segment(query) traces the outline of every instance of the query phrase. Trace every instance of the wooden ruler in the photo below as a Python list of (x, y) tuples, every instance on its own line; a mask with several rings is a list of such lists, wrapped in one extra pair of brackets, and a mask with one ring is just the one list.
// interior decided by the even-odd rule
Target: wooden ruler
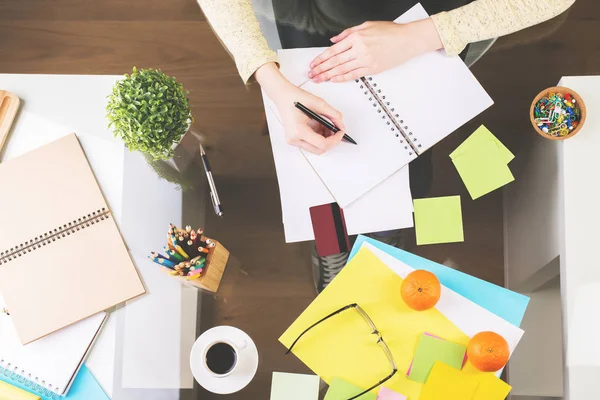
[(0, 89), (0, 151), (1, 151), (9, 133), (12, 124), (16, 116), (17, 112), (19, 108), (20, 100), (17, 96), (9, 92)]

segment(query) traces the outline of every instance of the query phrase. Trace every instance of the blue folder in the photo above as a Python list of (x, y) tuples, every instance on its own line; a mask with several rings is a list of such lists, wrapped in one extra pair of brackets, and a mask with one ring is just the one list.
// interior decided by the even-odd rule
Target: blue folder
[(26, 386), (24, 381), (20, 382), (16, 379), (11, 379), (3, 373), (0, 373), (0, 380), (12, 385), (40, 396), (44, 400), (54, 400), (58, 399), (73, 400), (110, 400), (89, 370), (85, 365), (82, 365), (66, 397), (61, 397), (57, 395), (51, 396), (46, 396), (31, 390), (31, 386)]
[(354, 256), (365, 242), (370, 244), (383, 251), (413, 268), (427, 270), (435, 274), (443, 285), (516, 326), (520, 326), (529, 302), (529, 297), (523, 295), (437, 263), (362, 235), (359, 235), (351, 251), (350, 258)]

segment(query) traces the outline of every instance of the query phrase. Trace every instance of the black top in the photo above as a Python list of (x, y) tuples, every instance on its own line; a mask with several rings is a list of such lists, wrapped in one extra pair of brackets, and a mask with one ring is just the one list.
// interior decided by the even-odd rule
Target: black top
[[(414, 6), (419, 1), (411, 0), (272, 0), (274, 12), (279, 34), (283, 48), (312, 47), (331, 46), (329, 39), (349, 27), (355, 26), (367, 21), (392, 21)], [(448, 11), (469, 3), (471, 0), (422, 0), (421, 3), (427, 12), (431, 15), (444, 11)]]

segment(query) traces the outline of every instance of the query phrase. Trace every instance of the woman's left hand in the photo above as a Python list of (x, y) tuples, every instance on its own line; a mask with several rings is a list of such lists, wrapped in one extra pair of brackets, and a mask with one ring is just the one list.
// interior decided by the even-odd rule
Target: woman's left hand
[(360, 25), (347, 29), (331, 39), (334, 44), (311, 62), (309, 76), (314, 82), (322, 82), (326, 81), (341, 82), (357, 79), (366, 75), (373, 75), (397, 66), (418, 55), (439, 49), (443, 46), (431, 17), (423, 20), (405, 24), (397, 24), (393, 22), (366, 22)]

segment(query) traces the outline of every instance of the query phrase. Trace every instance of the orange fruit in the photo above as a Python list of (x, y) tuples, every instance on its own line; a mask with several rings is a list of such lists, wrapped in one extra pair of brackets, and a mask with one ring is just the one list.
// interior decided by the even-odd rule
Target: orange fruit
[(425, 270), (415, 270), (406, 276), (401, 285), (401, 296), (405, 303), (412, 309), (419, 311), (423, 311), (431, 308), (435, 306), (439, 300), (441, 293), (441, 286), (439, 281), (435, 274)]
[(479, 370), (485, 372), (494, 372), (499, 370), (505, 366), (509, 359), (510, 355), (510, 350), (507, 341), (500, 335), (494, 332), (486, 331), (478, 333), (472, 337), (469, 341), (467, 349), (467, 355), (470, 362)]

